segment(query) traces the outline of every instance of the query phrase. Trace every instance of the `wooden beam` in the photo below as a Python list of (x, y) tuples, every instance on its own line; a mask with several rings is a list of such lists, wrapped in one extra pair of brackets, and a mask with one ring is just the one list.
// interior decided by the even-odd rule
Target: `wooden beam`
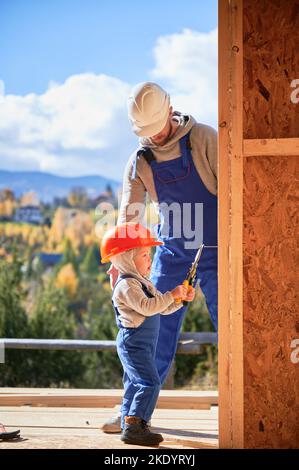
[(242, 448), (244, 443), (243, 416), (243, 336), (242, 283), (243, 285), (242, 232), (243, 228), (242, 221), (243, 163), (243, 143), (242, 139), (243, 131), (243, 57), (242, 14), (243, 4), (242, 0), (219, 0), (219, 192), (219, 227), (218, 231), (219, 245), (219, 268), (218, 277), (221, 281), (219, 285), (219, 340), (218, 344), (219, 382), (219, 436), (221, 448)]
[[(60, 407), (99, 408), (111, 408), (122, 403), (123, 389), (102, 389), (98, 390), (68, 389), (25, 389), (5, 388), (0, 390), (0, 406), (37, 406)], [(218, 392), (208, 391), (190, 391), (162, 390), (158, 399), (157, 408), (172, 409), (210, 409), (211, 405), (218, 405)]]
[(244, 448), (244, 419), (243, 350), (243, 196), (243, 108), (243, 0), (232, 0), (230, 4), (231, 18), (231, 36), (232, 40), (231, 67), (231, 131), (230, 135), (231, 179), (231, 209), (230, 232), (230, 289), (227, 294), (231, 299), (231, 326), (230, 330), (231, 338), (231, 351), (232, 415), (232, 448)]
[(232, 444), (232, 433), (231, 410), (232, 406), (231, 395), (231, 380), (230, 359), (231, 355), (230, 334), (230, 327), (229, 286), (229, 215), (230, 211), (229, 202), (229, 158), (228, 154), (229, 136), (229, 101), (228, 97), (229, 83), (229, 58), (230, 54), (229, 47), (229, 1), (219, 0), (218, 7), (219, 16), (218, 23), (219, 27), (218, 38), (218, 72), (219, 94), (218, 119), (219, 123), (218, 156), (218, 241), (218, 277), (219, 281), (218, 286), (218, 326), (219, 330), (218, 353), (218, 377), (219, 399), (219, 444), (220, 448), (230, 448)]
[(245, 139), (243, 142), (243, 153), (244, 157), (257, 156), (299, 156), (299, 138), (278, 138), (274, 139)]

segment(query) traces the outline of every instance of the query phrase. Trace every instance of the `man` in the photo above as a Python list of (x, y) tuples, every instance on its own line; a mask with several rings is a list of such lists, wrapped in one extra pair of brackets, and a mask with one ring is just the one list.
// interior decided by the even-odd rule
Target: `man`
[[(160, 218), (157, 235), (164, 245), (157, 247), (153, 261), (151, 273), (151, 280), (159, 291), (165, 292), (184, 280), (200, 244), (205, 245), (198, 268), (197, 274), (215, 330), (217, 331), (217, 154), (217, 132), (210, 127), (196, 122), (192, 116), (173, 111), (168, 94), (156, 83), (146, 82), (135, 85), (128, 99), (128, 115), (134, 132), (140, 139), (140, 145), (130, 158), (125, 170), (121, 205), (117, 224), (132, 221), (142, 221), (147, 193), (158, 210)], [(156, 352), (156, 363), (162, 385), (166, 378), (175, 354), (180, 330), (187, 306), (183, 307), (174, 314), (160, 318), (159, 337)], [(106, 422), (102, 428), (106, 432), (121, 432), (119, 415)], [(113, 279), (117, 274), (112, 266), (109, 271)], [(202, 235), (198, 241), (198, 233)]]

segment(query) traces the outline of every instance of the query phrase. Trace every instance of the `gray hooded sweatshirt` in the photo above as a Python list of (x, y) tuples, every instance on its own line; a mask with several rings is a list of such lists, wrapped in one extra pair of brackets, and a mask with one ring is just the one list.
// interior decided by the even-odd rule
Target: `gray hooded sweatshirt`
[[(217, 194), (217, 170), (218, 166), (217, 153), (217, 133), (212, 127), (196, 122), (192, 116), (175, 112), (172, 119), (178, 122), (178, 127), (175, 133), (166, 144), (162, 146), (158, 146), (153, 143), (150, 138), (144, 138), (140, 139), (140, 146), (145, 146), (150, 147), (157, 162), (164, 162), (180, 156), (180, 149), (179, 140), (190, 131), (191, 152), (195, 167), (203, 183), (209, 192), (215, 195)], [(152, 169), (143, 157), (137, 160), (136, 175), (134, 173), (134, 162), (136, 155), (136, 150), (131, 156), (126, 166), (123, 179), (123, 187), (122, 196), (118, 219), (118, 224), (128, 222), (133, 219), (137, 222), (143, 220), (146, 199), (146, 195), (148, 194), (158, 214), (158, 197), (156, 192)], [(139, 210), (137, 216), (131, 205), (138, 203), (143, 207), (143, 211)]]
[[(157, 314), (167, 315), (173, 313), (182, 307), (184, 304), (175, 302), (170, 291), (168, 291), (163, 294), (157, 290), (149, 279), (139, 274), (133, 260), (137, 252), (136, 248), (111, 257), (111, 262), (118, 270), (120, 274), (133, 274), (138, 279), (130, 278), (121, 280), (114, 289), (112, 299), (114, 304), (118, 309), (119, 315), (119, 319), (122, 325), (127, 328), (135, 328), (141, 325), (147, 317)], [(141, 281), (154, 296), (153, 298), (148, 298), (142, 289)]]

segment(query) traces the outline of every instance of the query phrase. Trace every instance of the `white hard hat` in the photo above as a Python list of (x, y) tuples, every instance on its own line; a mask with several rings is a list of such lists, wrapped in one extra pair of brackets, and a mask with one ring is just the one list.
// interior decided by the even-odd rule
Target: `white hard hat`
[(158, 84), (150, 82), (144, 82), (136, 85), (132, 90), (128, 99), (128, 116), (131, 123), (133, 132), (141, 137), (150, 137), (159, 133), (165, 126), (167, 122), (169, 114), (170, 102), (169, 96)]

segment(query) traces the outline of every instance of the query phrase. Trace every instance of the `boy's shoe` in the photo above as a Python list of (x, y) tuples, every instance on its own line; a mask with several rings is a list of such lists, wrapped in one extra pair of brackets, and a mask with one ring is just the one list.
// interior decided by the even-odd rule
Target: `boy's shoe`
[[(122, 432), (121, 423), (121, 415), (119, 412), (118, 414), (110, 418), (101, 426), (101, 430), (105, 433), (120, 433)], [(151, 426), (151, 421), (152, 420), (148, 421), (148, 426)]]
[(104, 433), (120, 433), (122, 432), (121, 425), (121, 415), (119, 412), (118, 414), (110, 418), (103, 424), (101, 428)]
[(151, 432), (148, 425), (144, 420), (139, 417), (135, 416), (125, 416), (125, 428), (122, 432), (121, 439), (124, 443), (146, 446), (155, 446), (162, 442), (163, 438), (161, 434)]

